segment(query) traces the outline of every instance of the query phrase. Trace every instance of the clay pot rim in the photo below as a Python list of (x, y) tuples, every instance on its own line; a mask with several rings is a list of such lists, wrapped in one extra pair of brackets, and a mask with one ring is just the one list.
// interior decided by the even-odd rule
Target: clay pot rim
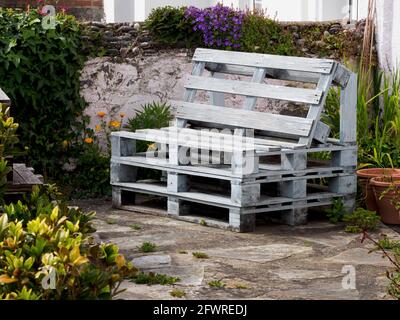
[(380, 181), (380, 179), (388, 177), (388, 176), (381, 176), (375, 177), (370, 180), (370, 184), (373, 186), (382, 187), (389, 187), (394, 184), (395, 185), (397, 186), (398, 184), (400, 187), (400, 175), (394, 175), (390, 176), (395, 181), (386, 182), (388, 181)]
[[(358, 177), (361, 178), (367, 178), (369, 179), (381, 176), (392, 176), (399, 175), (400, 177), (400, 169), (394, 168), (364, 168), (366, 169), (361, 169), (356, 172)], [(380, 173), (367, 173), (374, 171), (380, 171)], [(385, 174), (385, 171), (389, 172), (389, 174)]]

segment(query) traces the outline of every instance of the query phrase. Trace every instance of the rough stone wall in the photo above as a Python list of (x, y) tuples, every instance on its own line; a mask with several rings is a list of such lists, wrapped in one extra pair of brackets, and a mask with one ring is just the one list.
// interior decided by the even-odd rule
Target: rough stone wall
[[(192, 69), (192, 64), (186, 50), (163, 50), (155, 54), (144, 56), (139, 56), (121, 62), (109, 57), (96, 58), (88, 61), (82, 73), (81, 80), (82, 86), (81, 93), (89, 105), (85, 112), (91, 117), (91, 125), (92, 129), (98, 122), (97, 113), (101, 111), (106, 112), (108, 121), (119, 118), (121, 112), (125, 113), (127, 118), (132, 117), (143, 104), (155, 101), (182, 100), (184, 91), (184, 84)], [(295, 105), (273, 100), (259, 99), (257, 110), (262, 111), (268, 110), (275, 113), (288, 114), (303, 114), (305, 109), (300, 105)], [(244, 98), (237, 95), (227, 95), (225, 103), (228, 107), (239, 108), (244, 105)], [(200, 90), (196, 101), (201, 102), (207, 102), (209, 98), (207, 93)], [(227, 76), (231, 79), (246, 80), (241, 76)], [(265, 80), (271, 84), (277, 84), (277, 80)], [(205, 72), (206, 77), (209, 72)]]

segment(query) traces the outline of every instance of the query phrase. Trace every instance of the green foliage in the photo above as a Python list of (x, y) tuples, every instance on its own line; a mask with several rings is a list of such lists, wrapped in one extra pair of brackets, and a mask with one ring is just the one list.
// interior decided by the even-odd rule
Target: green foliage
[(384, 235), (378, 240), (378, 244), (376, 249), (378, 249), (382, 248), (386, 250), (400, 249), (400, 241), (398, 240), (391, 240), (388, 236)]
[(208, 282), (208, 284), (210, 287), (217, 288), (221, 288), (225, 287), (225, 284), (222, 282), (218, 280), (215, 280)]
[(79, 25), (73, 16), (61, 14), (56, 15), (55, 29), (44, 29), (42, 25), (43, 16), (33, 9), (28, 12), (8, 9), (0, 9), (0, 85), (13, 102), (13, 113), (20, 123), (20, 138), (23, 145), (29, 146), (28, 157), (32, 165), (41, 170), (47, 175), (54, 175), (70, 156), (62, 146), (63, 141), (73, 142), (81, 137), (83, 129), (83, 111), (86, 105), (79, 92), (80, 88), (80, 72), (86, 57), (81, 51), (81, 34)]
[[(4, 207), (4, 212), (0, 217), (0, 299), (44, 299), (48, 300), (71, 299), (110, 299), (118, 293), (118, 288), (123, 278), (132, 277), (138, 272), (133, 266), (126, 262), (123, 256), (119, 254), (118, 247), (112, 244), (97, 244), (90, 240), (90, 234), (95, 230), (91, 227), (92, 213), (86, 214), (79, 209), (68, 207), (60, 201), (53, 199), (58, 193), (51, 185), (41, 189), (36, 188), (29, 199), (26, 199), (26, 204), (21, 202)], [(42, 286), (49, 280), (54, 287)], [(51, 273), (55, 275), (54, 282), (50, 277)]]
[(151, 273), (153, 272), (147, 273), (139, 272), (133, 279), (135, 283), (139, 284), (156, 285), (154, 284), (167, 285), (171, 285), (181, 280), (179, 278), (175, 277), (168, 276), (163, 274)]
[(160, 7), (153, 9), (146, 21), (144, 26), (147, 28), (154, 39), (161, 44), (168, 45), (182, 45), (189, 48), (201, 43), (201, 35), (193, 31), (191, 22), (185, 18), (185, 7), (175, 8), (171, 6), (166, 6), (164, 7)]
[(192, 254), (195, 258), (200, 259), (208, 259), (209, 257), (206, 253), (200, 252), (193, 252)]
[(400, 167), (400, 136), (399, 132), (400, 118), (399, 98), (400, 82), (400, 76), (398, 72), (392, 76), (386, 75), (379, 71), (375, 72), (370, 69), (367, 73), (361, 72), (359, 76), (358, 99), (357, 111), (358, 125), (359, 167)]
[(156, 251), (157, 245), (151, 242), (145, 242), (140, 246), (138, 247), (139, 251), (146, 253), (152, 252)]
[(3, 158), (11, 156), (15, 156), (20, 151), (16, 147), (19, 141), (17, 134), (17, 131), (19, 127), (18, 123), (14, 123), (14, 118), (9, 116), (10, 111), (8, 107), (0, 103), (0, 158)]
[(91, 143), (86, 143), (82, 138), (81, 141), (76, 142), (72, 150), (68, 151), (70, 155), (70, 158), (66, 159), (61, 171), (54, 174), (52, 178), (57, 181), (57, 183), (61, 185), (64, 193), (70, 197), (79, 199), (84, 198), (94, 198), (106, 195), (111, 195), (110, 176), (110, 156), (102, 151), (96, 139)]
[(133, 224), (129, 226), (131, 227), (130, 228), (137, 231), (137, 230), (141, 230), (143, 228), (139, 225), (137, 224)]
[(335, 224), (342, 221), (346, 213), (347, 213), (344, 207), (343, 201), (342, 198), (332, 199), (332, 204), (331, 208), (327, 209), (326, 208), (327, 218), (328, 216), (330, 222)]
[(330, 126), (331, 130), (331, 137), (338, 139), (340, 136), (340, 88), (336, 89), (337, 88), (331, 88), (328, 93), (324, 109), (324, 113), (322, 115), (321, 120), (326, 124)]
[(362, 208), (358, 208), (350, 215), (346, 215), (343, 219), (347, 224), (345, 231), (351, 233), (356, 233), (369, 231), (373, 231), (377, 229), (380, 219), (376, 212), (369, 211)]
[[(165, 103), (152, 102), (141, 106), (141, 110), (137, 111), (136, 115), (132, 118), (128, 119), (127, 123), (125, 126), (125, 128), (133, 132), (140, 129), (159, 128), (163, 127), (168, 126), (172, 118), (170, 106)], [(151, 143), (142, 141), (138, 141), (137, 146), (137, 152), (145, 152), (148, 148)]]
[(182, 298), (186, 296), (186, 293), (185, 292), (181, 290), (175, 289), (176, 290), (172, 290), (170, 293), (171, 296), (174, 297), (178, 298)]
[(291, 35), (285, 30), (274, 20), (267, 18), (261, 14), (256, 13), (252, 14), (246, 14), (243, 22), (241, 42), (241, 51), (273, 54), (284, 55), (290, 55), (295, 53), (295, 49)]

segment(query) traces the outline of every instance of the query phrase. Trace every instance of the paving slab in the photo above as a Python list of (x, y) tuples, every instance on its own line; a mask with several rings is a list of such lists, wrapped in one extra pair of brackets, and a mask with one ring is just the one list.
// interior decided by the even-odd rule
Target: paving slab
[[(117, 244), (126, 258), (146, 272), (155, 272), (181, 278), (175, 285), (160, 286), (139, 285), (125, 280), (121, 288), (127, 289), (116, 298), (123, 299), (174, 299), (169, 293), (175, 288), (186, 292), (185, 299), (330, 299), (358, 299), (362, 300), (377, 299), (392, 299), (386, 294), (387, 280), (384, 275), (391, 265), (377, 252), (370, 253), (373, 243), (366, 241), (361, 244), (360, 235), (345, 234), (343, 226), (330, 224), (327, 220), (313, 221), (304, 226), (292, 227), (270, 223), (258, 224), (255, 233), (241, 234), (163, 217), (111, 209), (111, 201), (89, 200), (75, 203), (85, 209), (98, 211), (95, 225), (98, 230), (96, 239)], [(356, 289), (344, 289), (342, 284), (343, 278), (342, 268), (347, 265), (354, 265), (356, 272)], [(398, 237), (398, 232), (390, 227), (382, 225), (378, 231), (372, 235), (376, 240), (382, 232), (392, 237)], [(138, 250), (138, 246), (147, 241), (155, 243), (157, 247), (156, 252), (145, 254)], [(197, 259), (191, 254), (196, 251), (207, 253), (209, 259)], [(224, 288), (212, 288), (209, 283), (218, 280), (224, 284)], [(139, 231), (129, 228), (133, 223), (142, 227)]]
[(135, 258), (131, 260), (132, 264), (137, 268), (143, 270), (150, 269), (167, 267), (171, 266), (171, 256), (169, 255), (149, 255), (145, 256), (142, 256)]
[(366, 248), (353, 248), (344, 251), (339, 254), (329, 258), (326, 258), (325, 261), (330, 262), (341, 264), (358, 265), (365, 265), (376, 266), (391, 267), (391, 263), (378, 252), (371, 252)]
[(283, 244), (275, 244), (260, 246), (250, 246), (240, 247), (228, 249), (224, 248), (222, 249), (206, 250), (205, 252), (209, 255), (214, 257), (231, 259), (244, 260), (253, 262), (264, 263), (276, 260), (287, 258), (293, 255), (299, 254), (312, 253), (312, 248), (308, 247), (293, 245)]

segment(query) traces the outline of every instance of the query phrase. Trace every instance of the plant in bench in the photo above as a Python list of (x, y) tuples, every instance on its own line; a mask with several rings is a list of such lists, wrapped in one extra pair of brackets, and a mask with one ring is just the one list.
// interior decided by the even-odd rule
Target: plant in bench
[[(155, 102), (154, 102), (142, 105), (141, 104), (141, 109), (137, 111), (135, 116), (128, 119), (126, 125), (123, 127), (133, 132), (140, 129), (158, 129), (163, 127), (167, 127), (172, 119), (172, 113), (171, 115), (170, 105), (165, 102)], [(138, 171), (138, 175), (137, 179), (159, 179), (161, 175), (160, 171), (156, 171), (149, 169), (143, 169)], [(149, 148), (153, 148), (155, 146), (153, 144), (146, 141), (136, 141), (136, 152), (146, 152)]]

